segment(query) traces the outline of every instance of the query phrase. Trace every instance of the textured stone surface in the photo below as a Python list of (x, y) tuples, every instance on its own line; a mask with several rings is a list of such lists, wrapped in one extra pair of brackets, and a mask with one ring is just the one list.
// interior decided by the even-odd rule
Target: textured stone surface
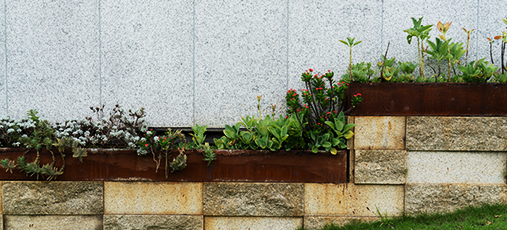
[[(478, 55), (478, 59), (482, 58), (486, 58), (486, 60), (491, 62), (490, 53), (490, 45), (487, 37), (493, 38), (494, 36), (501, 35), (502, 31), (506, 31), (506, 25), (503, 23), (502, 18), (506, 18), (507, 14), (502, 10), (497, 9), (507, 9), (507, 1), (501, 0), (479, 0), (478, 21), (478, 25), (477, 29), (472, 33), (477, 33), (476, 36), (478, 39), (477, 44), (472, 43), (472, 48), (476, 48)], [(500, 70), (501, 62), (501, 42), (495, 41), (492, 48), (493, 58), (495, 64)]]
[(507, 130), (507, 117), (407, 117), (406, 146), (407, 150), (437, 150), (495, 151), (503, 151), (507, 150), (507, 133), (504, 131)]
[(194, 230), (203, 229), (203, 216), (179, 215), (104, 215), (103, 226), (104, 224), (104, 229), (132, 230), (135, 229), (157, 229), (180, 230)]
[[(409, 45), (406, 38), (408, 34), (402, 30), (414, 27), (411, 17), (418, 19), (423, 16), (422, 25), (434, 25), (432, 31), (430, 31), (430, 40), (434, 42), (436, 37), (440, 34), (436, 26), (439, 20), (444, 23), (453, 21), (446, 37), (451, 38), (453, 42), (464, 42), (464, 47), (466, 50), (466, 42), (467, 36), (461, 28), (465, 28), (468, 30), (477, 29), (477, 1), (447, 0), (448, 1), (430, 0), (424, 1), (402, 0), (385, 0), (383, 6), (383, 22), (384, 20), (382, 37), (383, 55), (387, 47), (388, 41), (390, 44), (388, 54), (388, 58), (396, 57), (396, 61), (406, 62), (410, 61), (416, 64), (418, 63), (417, 45), (417, 39), (413, 38), (412, 43)], [(473, 32), (471, 35), (471, 47), (469, 50), (469, 60), (473, 58), (475, 60), (477, 33)], [(425, 74), (428, 77), (434, 74), (432, 68), (425, 68)], [(437, 68), (436, 62), (430, 61), (431, 65)], [(423, 45), (427, 47), (427, 41)], [(416, 74), (419, 72), (417, 67)], [(441, 66), (445, 67), (446, 63)]]
[(102, 83), (102, 101), (109, 109), (118, 102), (125, 107), (138, 109), (145, 107), (147, 114), (147, 120), (151, 126), (176, 127), (192, 126), (193, 85), (193, 58), (192, 54), (193, 32), (193, 8), (191, 0), (166, 1), (162, 0), (148, 1), (131, 1), (112, 0), (100, 2), (101, 16)]
[(388, 215), (401, 215), (404, 203), (404, 186), (400, 185), (354, 185), (353, 183), (343, 184), (317, 184), (307, 183), (305, 186), (305, 215), (342, 216), (378, 216), (376, 206), (383, 213), (388, 213)]
[(355, 116), (355, 134), (354, 147), (355, 149), (370, 150), (372, 149), (377, 150), (400, 150), (404, 149), (405, 125), (405, 117), (383, 116)]
[(205, 217), (205, 229), (208, 230), (279, 230), (296, 229), (302, 226), (303, 218), (276, 217), (272, 218), (268, 217)]
[(406, 176), (406, 159), (407, 153), (403, 150), (355, 150), (355, 184), (404, 184)]
[(407, 183), (491, 183), (495, 184), (505, 183), (505, 175), (507, 157), (505, 153), (491, 152), (408, 152), (407, 161), (408, 172)]
[(352, 63), (369, 62), (376, 63), (382, 54), (380, 49), (382, 29), (382, 1), (378, 0), (348, 1), (319, 0), (315, 1), (292, 0), (289, 3), (289, 47), (288, 66), (289, 88), (301, 89), (305, 86), (301, 81), (301, 73), (310, 68), (322, 73), (331, 70), (335, 73), (335, 79), (339, 79), (345, 73), (349, 63), (349, 48), (338, 40), (344, 40), (348, 37), (356, 37), (355, 42), (364, 41), (352, 49)]
[[(5, 61), (6, 63), (5, 54), (6, 50), (5, 45), (5, 29), (0, 29), (0, 116), (4, 116), (7, 115), (7, 106), (6, 108), (7, 103), (6, 98), (7, 94), (6, 87), (6, 70)], [(5, 28), (5, 0), (4, 2), (0, 2), (0, 28)]]
[(204, 188), (203, 203), (205, 215), (216, 216), (301, 216), (304, 212), (303, 198), (304, 184), (298, 183), (205, 183)]
[(66, 119), (82, 119), (90, 114), (90, 105), (98, 105), (100, 100), (99, 37), (99, 14), (98, 7), (99, 1), (79, 0), (75, 1), (57, 0), (25, 1), (6, 0), (7, 46), (8, 107), (9, 113), (12, 117), (25, 117), (26, 112), (30, 109), (37, 109), (42, 117), (54, 121), (62, 121)]
[(277, 113), (283, 114), (287, 87), (286, 73), (287, 69), (287, 1), (269, 0), (262, 1), (254, 0), (237, 0), (221, 1), (195, 0), (195, 32), (196, 36), (195, 45), (195, 122), (201, 125), (222, 128), (227, 124), (234, 124), (241, 120), (240, 116), (254, 115), (258, 116), (256, 96), (262, 95), (261, 107), (264, 116), (271, 113), (269, 107), (272, 103), (277, 105)]
[(202, 214), (202, 183), (185, 183), (163, 182), (104, 182), (104, 196), (105, 214)]
[(49, 215), (37, 216), (15, 215), (5, 215), (5, 229), (53, 229), (58, 230), (71, 229), (98, 230), (102, 229), (102, 216), (71, 216)]
[(332, 224), (336, 226), (342, 226), (350, 223), (359, 222), (371, 222), (376, 221), (380, 219), (379, 217), (351, 217), (331, 216), (305, 216), (304, 219), (304, 226), (305, 230), (318, 230), (322, 229), (323, 226), (328, 224)]
[(3, 182), (2, 188), (3, 190), (3, 214), (56, 214), (60, 215), (71, 214), (85, 214), (89, 215), (98, 214), (104, 214), (104, 209), (103, 202), (104, 188), (102, 182)]
[(479, 205), (483, 203), (505, 203), (506, 199), (506, 184), (407, 184), (405, 188), (405, 212), (408, 214), (429, 212), (427, 213), (446, 212), (472, 205)]

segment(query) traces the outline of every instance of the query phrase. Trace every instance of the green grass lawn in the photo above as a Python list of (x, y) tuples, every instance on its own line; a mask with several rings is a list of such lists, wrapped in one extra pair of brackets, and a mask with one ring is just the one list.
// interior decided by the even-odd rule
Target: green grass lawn
[(322, 230), (377, 229), (412, 229), (416, 230), (425, 229), (503, 229), (507, 230), (507, 205), (494, 204), (496, 205), (486, 205), (479, 207), (470, 207), (450, 213), (440, 214), (422, 214), (414, 216), (408, 216), (406, 215), (398, 217), (386, 219), (370, 223), (364, 223), (352, 222), (342, 227), (332, 226), (324, 226)]

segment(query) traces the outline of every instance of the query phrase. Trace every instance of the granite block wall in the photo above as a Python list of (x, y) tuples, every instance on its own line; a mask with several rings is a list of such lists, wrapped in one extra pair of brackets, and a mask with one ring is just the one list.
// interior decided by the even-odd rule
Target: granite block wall
[[(105, 105), (108, 110), (117, 103), (132, 109), (146, 108), (149, 126), (170, 127), (188, 127), (197, 124), (218, 128), (239, 121), (240, 116), (257, 115), (256, 96), (263, 95), (262, 110), (265, 115), (270, 111), (270, 106), (276, 104), (276, 114), (283, 114), (285, 109), (284, 93), (290, 88), (301, 89), (300, 74), (309, 67), (321, 72), (333, 70), (338, 77), (345, 73), (348, 63), (349, 49), (338, 41), (352, 36), (364, 42), (353, 48), (353, 62), (366, 61), (376, 63), (391, 41), (388, 55), (402, 61), (417, 61), (416, 46), (407, 44), (403, 30), (412, 26), (411, 17), (424, 17), (424, 24), (453, 21), (449, 35), (455, 41), (464, 42), (466, 37), (461, 28), (476, 29), (471, 36), (469, 60), (488, 56), (489, 48), (486, 38), (499, 34), (505, 29), (501, 19), (507, 15), (497, 9), (507, 6), (505, 1), (498, 0), (456, 1), (363, 0), (359, 1), (339, 0), (233, 1), (219, 2), (207, 0), (149, 1), (97, 0), (88, 1), (42, 0), (34, 2), (7, 0), (0, 3), (0, 115), (22, 118), (29, 109), (37, 109), (42, 117), (58, 123), (66, 119), (79, 119), (91, 115), (89, 106)], [(494, 56), (499, 57), (499, 43), (494, 43)], [(438, 35), (435, 28), (430, 35)]]
[(336, 184), (324, 183), (271, 183), (219, 182), (200, 183), (192, 182), (76, 182), (0, 181), (1, 193), (0, 200), (3, 229), (20, 229), (49, 227), (53, 229), (77, 228), (82, 229), (148, 229), (153, 228), (176, 229), (294, 229), (303, 226), (307, 229), (318, 229), (329, 223), (341, 225), (354, 221), (375, 221), (379, 219), (377, 210), (390, 216), (428, 212), (448, 212), (458, 208), (486, 203), (507, 203), (507, 187), (505, 179), (507, 156), (506, 150), (507, 136), (504, 132), (507, 120), (503, 117), (420, 117), (412, 116), (366, 117), (357, 116), (347, 118), (356, 123), (355, 136), (349, 143), (351, 160), (349, 183)]

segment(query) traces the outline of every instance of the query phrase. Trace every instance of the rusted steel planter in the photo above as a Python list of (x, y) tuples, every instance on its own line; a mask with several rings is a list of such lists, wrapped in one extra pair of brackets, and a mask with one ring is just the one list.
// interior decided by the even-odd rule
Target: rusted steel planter
[(507, 116), (507, 107), (504, 105), (507, 100), (507, 84), (477, 83), (351, 83), (349, 87), (347, 94), (349, 98), (360, 92), (364, 99), (349, 115), (361, 116), (410, 115), (458, 116)]
[[(247, 150), (225, 150), (217, 151), (217, 159), (208, 167), (200, 152), (194, 151), (187, 151), (187, 168), (180, 172), (171, 173), (166, 180), (164, 173), (164, 159), (157, 173), (155, 163), (152, 156), (138, 156), (135, 150), (124, 150), (98, 149), (97, 150), (88, 151), (88, 156), (81, 163), (77, 158), (66, 157), (66, 164), (64, 173), (56, 178), (57, 181), (170, 181), (179, 182), (183, 181), (196, 182), (240, 181), (247, 182), (304, 182), (327, 183), (345, 183), (347, 178), (347, 151), (339, 151), (336, 156), (329, 153), (321, 153), (315, 154), (310, 151), (279, 151), (275, 152)], [(0, 180), (36, 180), (36, 177), (28, 177), (16, 169), (11, 173), (0, 169)], [(0, 159), (8, 158), (13, 160), (23, 155), (26, 150), (19, 148), (1, 148), (0, 153)], [(40, 155), (42, 164), (51, 162), (50, 152), (42, 151)], [(28, 161), (33, 161), (36, 155), (33, 151), (26, 155)], [(57, 158), (57, 166), (61, 166), (61, 159)], [(68, 157), (72, 153), (67, 153)]]

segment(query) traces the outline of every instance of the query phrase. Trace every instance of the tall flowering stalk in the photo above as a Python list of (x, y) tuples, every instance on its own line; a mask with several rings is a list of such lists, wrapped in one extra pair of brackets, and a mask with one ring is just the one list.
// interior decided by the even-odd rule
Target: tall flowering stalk
[(318, 136), (331, 132), (329, 127), (326, 122), (333, 122), (340, 114), (347, 113), (354, 107), (361, 102), (362, 98), (360, 93), (356, 94), (352, 100), (353, 107), (345, 110), (345, 100), (346, 98), (345, 91), (348, 87), (349, 83), (344, 81), (336, 83), (333, 79), (334, 73), (329, 70), (324, 74), (314, 73), (312, 69), (307, 69), (302, 75), (301, 79), (305, 85), (305, 89), (302, 89), (300, 95), (296, 90), (292, 89), (288, 90), (286, 96), (288, 110), (287, 111), (288, 116), (295, 114), (303, 129), (303, 136), (308, 144), (316, 140)]

